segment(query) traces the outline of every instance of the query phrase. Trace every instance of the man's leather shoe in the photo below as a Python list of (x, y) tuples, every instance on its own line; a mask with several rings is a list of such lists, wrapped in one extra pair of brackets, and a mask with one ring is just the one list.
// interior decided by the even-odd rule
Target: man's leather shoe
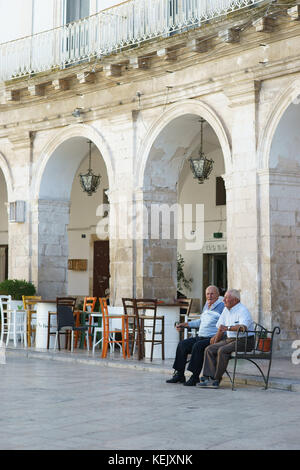
[(166, 381), (166, 383), (185, 383), (186, 380), (184, 375), (180, 375), (177, 373), (175, 373), (172, 378)]
[(199, 378), (197, 378), (192, 375), (187, 382), (184, 383), (185, 386), (196, 386), (197, 383), (199, 383)]

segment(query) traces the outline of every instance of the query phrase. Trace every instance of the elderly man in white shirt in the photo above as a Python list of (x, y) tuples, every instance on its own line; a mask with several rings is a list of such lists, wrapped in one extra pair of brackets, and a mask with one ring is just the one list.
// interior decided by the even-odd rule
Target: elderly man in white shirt
[[(205, 351), (203, 371), (203, 375), (198, 385), (202, 388), (219, 388), (222, 377), (225, 372), (232, 353), (236, 347), (236, 341), (238, 341), (237, 348), (238, 351), (245, 351), (245, 346), (247, 351), (251, 351), (254, 347), (255, 337), (253, 331), (254, 327), (251, 315), (246, 306), (241, 303), (239, 291), (231, 289), (225, 293), (224, 300), (225, 307), (216, 325), (218, 330), (215, 336), (211, 339), (210, 344)], [(242, 331), (237, 340), (237, 334), (238, 330)], [(247, 335), (247, 345), (246, 343), (246, 335), (245, 331), (250, 331)], [(223, 340), (223, 336), (226, 331), (227, 338)]]

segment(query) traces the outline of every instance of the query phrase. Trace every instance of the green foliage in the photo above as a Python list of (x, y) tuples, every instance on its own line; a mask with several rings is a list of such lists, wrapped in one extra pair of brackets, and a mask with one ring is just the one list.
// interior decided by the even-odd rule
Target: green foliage
[(34, 285), (30, 282), (24, 280), (20, 280), (14, 279), (12, 280), (8, 279), (0, 283), (0, 295), (11, 295), (12, 300), (22, 300), (22, 295), (29, 296), (34, 296), (36, 293), (36, 289)]
[(180, 253), (178, 253), (177, 256), (177, 289), (180, 291), (184, 289), (188, 290), (189, 292), (191, 289), (191, 285), (193, 281), (193, 278), (187, 279), (184, 273), (184, 265), (185, 261)]

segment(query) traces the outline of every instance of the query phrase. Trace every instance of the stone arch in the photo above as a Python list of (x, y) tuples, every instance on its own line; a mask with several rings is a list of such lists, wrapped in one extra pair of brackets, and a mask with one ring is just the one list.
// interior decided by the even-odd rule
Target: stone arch
[[(232, 172), (231, 146), (230, 137), (221, 119), (213, 108), (207, 104), (197, 100), (185, 100), (172, 105), (156, 119), (150, 127), (139, 149), (135, 177), (137, 190), (135, 194), (138, 211), (143, 221), (140, 225), (145, 229), (146, 237), (136, 242), (136, 270), (138, 274), (136, 286), (137, 295), (155, 297), (170, 301), (176, 297), (177, 277), (177, 259), (178, 240), (176, 232), (178, 227), (182, 228), (182, 222), (178, 222), (177, 216), (172, 217), (173, 208), (178, 207), (178, 200), (180, 180), (179, 176), (189, 156), (199, 148), (200, 125), (198, 121), (201, 116), (207, 123), (204, 138), (208, 142), (222, 154), (222, 174)], [(198, 233), (191, 244), (183, 242), (181, 247), (189, 245), (188, 250), (196, 250), (202, 254), (202, 249), (204, 238), (204, 228), (195, 212), (200, 204), (192, 204), (195, 218), (193, 222), (197, 230), (190, 230), (190, 234)], [(160, 208), (166, 211), (160, 219), (153, 216), (156, 210), (160, 212)]]
[[(41, 295), (45, 298), (54, 298), (58, 295), (64, 295), (68, 294), (69, 284), (68, 263), (70, 243), (70, 235), (68, 231), (71, 214), (71, 194), (75, 175), (84, 159), (88, 154), (88, 140), (92, 141), (103, 160), (107, 175), (107, 185), (113, 184), (114, 176), (114, 169), (111, 150), (101, 134), (97, 129), (88, 125), (78, 124), (61, 130), (53, 137), (49, 141), (43, 149), (40, 155), (32, 185), (33, 200), (32, 211), (33, 225), (37, 226), (33, 242), (37, 248), (34, 250), (35, 282)], [(89, 289), (89, 277), (85, 281), (85, 288)], [(87, 289), (84, 294), (88, 294)]]
[(292, 82), (288, 88), (283, 91), (273, 106), (269, 114), (259, 141), (258, 150), (258, 169), (263, 169), (265, 170), (269, 168), (270, 154), (272, 144), (274, 136), (281, 120), (287, 110), (292, 103), (300, 104), (299, 94), (300, 92), (300, 80), (298, 79)]
[(6, 183), (7, 187), (8, 201), (12, 200), (14, 188), (14, 181), (10, 166), (5, 156), (0, 151), (0, 167), (3, 173)]
[(203, 102), (195, 100), (184, 100), (173, 105), (155, 121), (149, 129), (142, 143), (138, 152), (136, 175), (137, 187), (143, 187), (145, 171), (151, 148), (157, 138), (166, 126), (171, 123), (174, 119), (188, 115), (196, 115), (205, 119), (217, 135), (223, 154), (226, 173), (230, 173), (232, 168), (231, 143), (227, 130), (221, 119), (213, 108)]
[(90, 139), (95, 145), (97, 147), (103, 158), (106, 166), (110, 188), (113, 184), (114, 176), (114, 165), (112, 157), (112, 152), (100, 132), (95, 127), (83, 124), (76, 124), (60, 131), (57, 135), (48, 142), (41, 153), (35, 178), (34, 177), (33, 190), (34, 198), (37, 199), (39, 198), (41, 183), (45, 169), (55, 150), (63, 143), (72, 138), (81, 138), (79, 137)]

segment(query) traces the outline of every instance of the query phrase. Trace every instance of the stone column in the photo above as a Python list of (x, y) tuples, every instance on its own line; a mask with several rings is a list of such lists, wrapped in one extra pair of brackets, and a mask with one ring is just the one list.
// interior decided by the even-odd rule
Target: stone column
[(257, 108), (259, 99), (260, 84), (254, 81), (246, 81), (242, 83), (238, 83), (228, 87), (224, 90), (229, 100), (232, 111), (232, 166), (225, 176), (227, 195), (228, 270), (228, 287), (241, 289), (241, 300), (249, 309), (255, 320), (259, 320), (261, 299), (259, 255), (259, 235), (258, 228), (259, 204), (257, 190), (256, 148), (257, 136)]
[(132, 195), (131, 191), (117, 190), (115, 189), (108, 192), (110, 206), (109, 227), (110, 259), (110, 299), (111, 305), (122, 305), (122, 297), (131, 297), (135, 296), (134, 278), (134, 235), (132, 231), (133, 227), (132, 220)]
[(12, 154), (11, 159), (14, 163), (12, 169), (15, 183), (12, 199), (8, 202), (22, 201), (26, 204), (24, 206), (25, 212), (23, 221), (19, 223), (13, 223), (9, 222), (8, 231), (9, 257), (9, 271), (8, 276), (12, 279), (23, 279), (27, 281), (32, 281), (31, 260), (31, 210), (29, 189), (31, 180), (32, 141), (33, 141), (31, 133), (23, 131), (9, 136), (9, 140), (12, 146)]
[(63, 296), (67, 294), (68, 258), (68, 237), (67, 228), (69, 221), (70, 205), (69, 201), (61, 200), (37, 200), (33, 205), (33, 214), (32, 219), (33, 227), (33, 275), (35, 282), (38, 287), (38, 292), (43, 299), (54, 300), (58, 296)]
[(138, 297), (151, 298), (157, 298), (168, 302), (173, 302), (177, 295), (177, 240), (176, 236), (177, 224), (173, 214), (174, 204), (177, 204), (177, 192), (169, 188), (154, 188), (156, 189), (145, 191), (136, 191), (135, 195), (136, 205), (140, 208), (137, 227), (136, 254), (136, 293)]
[(261, 176), (269, 190), (269, 232), (268, 236), (270, 272), (270, 327), (280, 324), (281, 332), (279, 339), (280, 354), (290, 356), (292, 351), (291, 344), (295, 339), (299, 339), (300, 325), (300, 209), (300, 175), (299, 171), (290, 172), (286, 170), (271, 169), (263, 171)]

